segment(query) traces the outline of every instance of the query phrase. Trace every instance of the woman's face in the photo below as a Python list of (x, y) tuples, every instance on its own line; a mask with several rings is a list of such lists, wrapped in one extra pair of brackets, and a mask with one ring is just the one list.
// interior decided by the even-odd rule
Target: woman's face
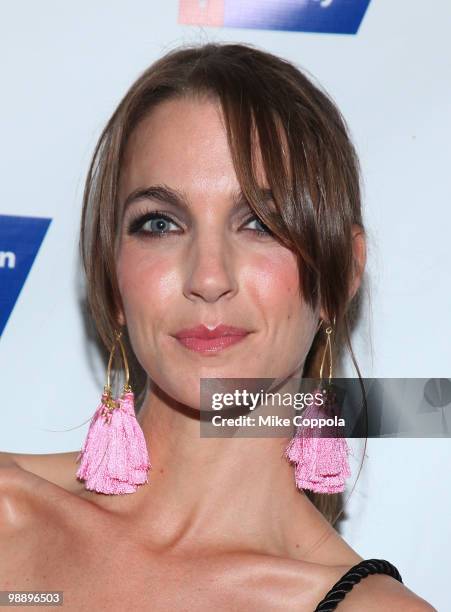
[[(241, 195), (230, 153), (219, 104), (211, 100), (184, 98), (162, 102), (136, 128), (128, 143), (121, 175), (120, 198), (129, 202), (124, 213), (117, 263), (117, 274), (123, 309), (119, 316), (119, 324), (127, 326), (132, 345), (138, 359), (154, 383), (176, 400), (194, 408), (199, 407), (199, 378), (260, 378), (287, 377), (302, 365), (315, 334), (319, 313), (314, 313), (299, 295), (299, 282), (296, 256), (266, 232)], [(221, 341), (179, 340), (174, 336), (182, 330), (203, 324), (210, 329), (221, 324), (240, 328), (249, 332), (236, 342), (217, 350)], [(267, 188), (263, 174), (261, 187)]]

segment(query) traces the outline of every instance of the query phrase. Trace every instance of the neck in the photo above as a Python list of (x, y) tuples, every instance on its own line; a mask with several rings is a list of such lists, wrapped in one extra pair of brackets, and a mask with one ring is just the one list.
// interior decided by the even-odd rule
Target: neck
[(292, 431), (287, 429), (284, 437), (200, 437), (199, 415), (185, 406), (176, 405), (158, 389), (148, 390), (138, 418), (148, 446), (152, 468), (149, 472), (149, 484), (140, 486), (134, 494), (102, 498), (104, 505), (118, 513), (128, 516), (141, 541), (147, 541), (152, 549), (168, 549), (177, 546), (212, 547), (226, 551), (249, 551), (314, 560), (316, 547), (321, 539), (336, 534), (334, 530), (301, 490), (295, 488), (293, 468), (283, 455)]

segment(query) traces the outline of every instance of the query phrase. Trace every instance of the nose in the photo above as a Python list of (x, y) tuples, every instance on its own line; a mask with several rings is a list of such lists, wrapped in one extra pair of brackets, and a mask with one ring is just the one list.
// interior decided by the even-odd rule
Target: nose
[(221, 298), (232, 298), (238, 290), (238, 282), (235, 271), (236, 271), (235, 259), (232, 246), (228, 245), (225, 237), (220, 237), (215, 233), (211, 232), (209, 236), (200, 237), (190, 245), (190, 250), (186, 260), (186, 270), (184, 286), (184, 295), (192, 301), (201, 300), (207, 302), (215, 302)]

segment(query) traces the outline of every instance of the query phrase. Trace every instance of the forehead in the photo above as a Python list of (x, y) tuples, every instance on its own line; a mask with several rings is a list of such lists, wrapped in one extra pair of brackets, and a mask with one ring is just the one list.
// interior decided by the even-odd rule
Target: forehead
[[(211, 192), (238, 188), (238, 184), (229, 145), (220, 102), (214, 99), (190, 96), (165, 101), (157, 105), (135, 128), (128, 140), (121, 169), (120, 193), (124, 197), (132, 190), (150, 183), (164, 183), (174, 188), (186, 191), (208, 190)], [(260, 182), (265, 183), (263, 175)]]

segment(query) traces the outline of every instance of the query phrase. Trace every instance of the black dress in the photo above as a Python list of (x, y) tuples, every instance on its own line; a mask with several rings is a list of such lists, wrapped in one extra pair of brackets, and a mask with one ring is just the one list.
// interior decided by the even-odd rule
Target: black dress
[(350, 568), (330, 590), (326, 595), (319, 603), (313, 612), (328, 612), (336, 609), (339, 604), (356, 583), (370, 574), (375, 574), (377, 573), (390, 575), (397, 580), (402, 583), (402, 579), (396, 567), (386, 560), (380, 559), (370, 559), (362, 561)]

